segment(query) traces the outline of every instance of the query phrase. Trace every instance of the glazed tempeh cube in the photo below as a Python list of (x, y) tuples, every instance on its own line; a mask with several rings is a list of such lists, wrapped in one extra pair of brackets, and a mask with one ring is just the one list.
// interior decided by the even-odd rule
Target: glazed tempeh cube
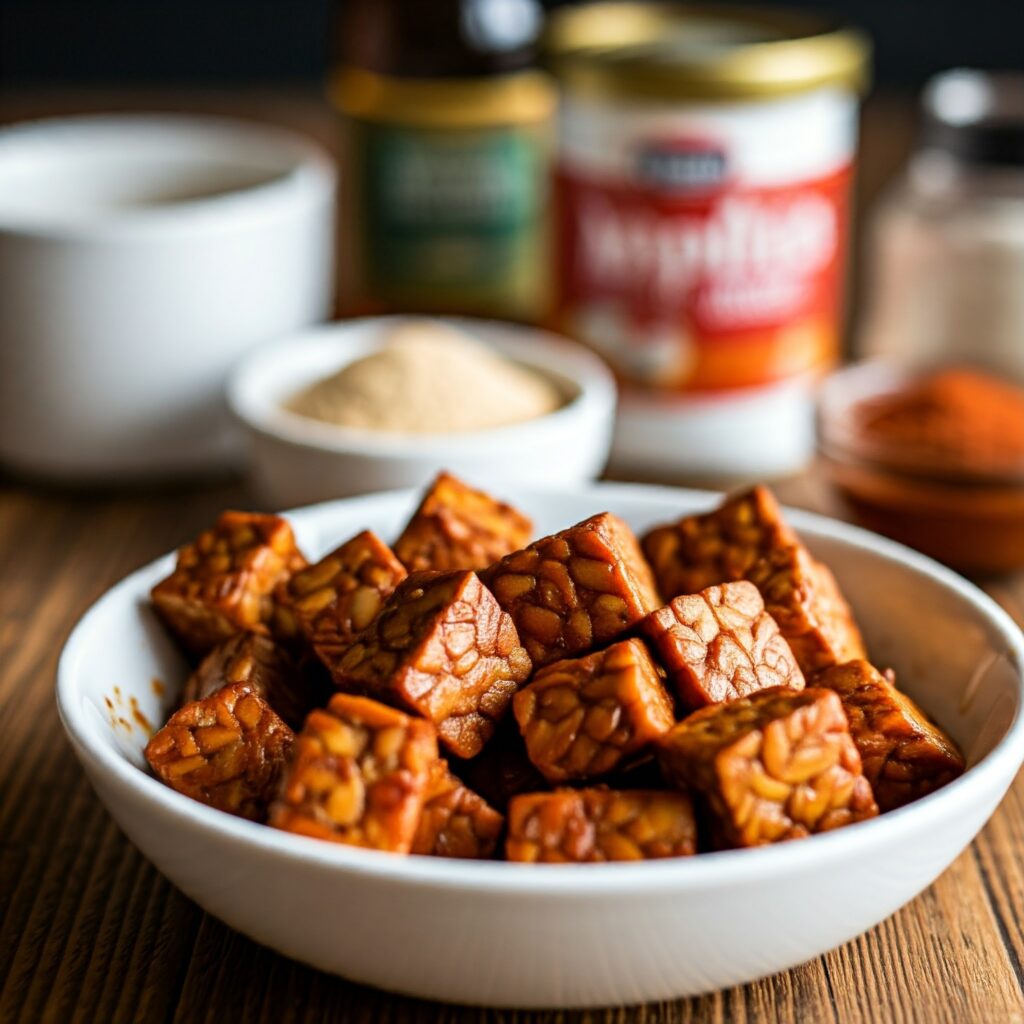
[(797, 542), (796, 535), (784, 521), (779, 507), (773, 495), (766, 487), (759, 486), (731, 496), (717, 509), (705, 514), (686, 516), (676, 523), (655, 528), (644, 536), (642, 546), (662, 595), (666, 601), (683, 594), (694, 594), (710, 586), (743, 579), (758, 560), (778, 547), (785, 547)]
[(311, 712), (296, 739), (294, 755), (270, 813), (270, 824), (279, 829), (336, 842), (402, 853), (410, 851), (423, 808), (432, 767), (438, 756), (436, 734), (431, 724), (369, 699), (337, 693), (325, 709)]
[(488, 805), (484, 799), (465, 785), (452, 773), (443, 759), (438, 759), (432, 767), (423, 809), (412, 846), (411, 853), (457, 858), (486, 859), (493, 854), (504, 824), (504, 817)]
[(728, 847), (747, 847), (801, 837), (877, 816), (878, 810), (838, 696), (830, 690), (810, 688), (800, 691), (779, 688), (699, 710), (680, 723), (660, 741), (660, 758), (666, 778), (701, 795), (710, 811), (717, 844)]
[(520, 642), (512, 620), (471, 570), (444, 573), (418, 572), (399, 585), (376, 620), (353, 642), (335, 662), (334, 677), (340, 688), (365, 693), (423, 715), (433, 723), (446, 747), (461, 758), (476, 755), (493, 733), (495, 724), (531, 671), (530, 659)]
[(308, 711), (326, 699), (327, 693), (312, 674), (305, 671), (286, 649), (268, 637), (251, 633), (240, 633), (213, 648), (187, 680), (182, 695), (182, 704), (208, 697), (226, 685), (244, 683), (263, 698), (292, 729), (300, 727)]
[(853, 738), (861, 757), (864, 774), (870, 782), (881, 812), (894, 809), (936, 790), (961, 775), (965, 767), (963, 756), (952, 739), (927, 719), (914, 702), (864, 660), (827, 668), (814, 678), (814, 685), (833, 690), (841, 699)]
[(604, 512), (503, 558), (480, 576), (515, 622), (522, 642), (537, 667), (585, 652), (616, 639), (660, 603), (648, 566), (629, 527), (616, 516)]
[(639, 625), (639, 630), (650, 642), (682, 704), (691, 710), (745, 696), (762, 689), (781, 685), (796, 689), (804, 688), (804, 678), (788, 645), (771, 616), (767, 613), (757, 588), (749, 582), (738, 581), (708, 588), (697, 594), (676, 597), (669, 605), (649, 614)]
[(645, 644), (633, 638), (578, 659), (562, 660), (538, 671), (529, 685), (515, 695), (513, 708), (531, 760), (548, 780), (555, 782), (601, 776), (619, 767), (625, 760), (643, 749), (672, 726), (675, 720), (672, 703)]
[(813, 559), (802, 545), (797, 544), (776, 550), (753, 567), (748, 577), (760, 590), (768, 611), (778, 624), (803, 672), (808, 676), (821, 668), (865, 657), (864, 645), (850, 609), (829, 569)]
[(296, 627), (308, 641), (329, 670), (333, 670), (338, 658), (357, 633), (369, 626), (380, 612), (386, 600), (408, 573), (391, 550), (371, 530), (360, 533), (314, 564), (293, 574), (286, 587), (283, 600), (284, 607), (295, 619)]
[(209, 806), (252, 820), (263, 820), (283, 772), (294, 738), (292, 731), (259, 694), (244, 683), (234, 683), (179, 709), (149, 741), (144, 753), (155, 774), (165, 783), (179, 792)]
[(532, 521), (512, 507), (493, 498), (485, 492), (471, 488), (450, 474), (442, 472), (434, 481), (395, 545), (395, 554), (409, 571), (465, 569), (481, 569), (528, 544), (532, 534)]
[(766, 607), (790, 645), (801, 669), (805, 674), (842, 661), (864, 657), (864, 647), (852, 615), (829, 569), (815, 561), (786, 523), (771, 492), (762, 485), (727, 499), (718, 509), (704, 515), (685, 517), (674, 525), (656, 528), (646, 535), (642, 544), (665, 599), (696, 593), (712, 585), (748, 579), (761, 591)]
[(633, 790), (621, 791), (595, 788), (519, 795), (510, 802), (506, 856), (510, 861), (563, 863), (638, 860), (693, 855), (697, 847), (696, 825), (691, 799), (682, 792)]
[(179, 550), (176, 567), (172, 574), (154, 587), (150, 595), (159, 614), (185, 647), (195, 654), (203, 654), (240, 631), (269, 635), (275, 612), (275, 589), (306, 562), (296, 545), (290, 525), (280, 516), (229, 511), (222, 513), (213, 527)]

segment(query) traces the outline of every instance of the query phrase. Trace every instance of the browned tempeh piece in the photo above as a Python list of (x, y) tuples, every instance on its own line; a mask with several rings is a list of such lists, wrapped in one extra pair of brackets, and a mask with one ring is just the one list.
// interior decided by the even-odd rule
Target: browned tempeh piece
[(538, 671), (529, 685), (515, 695), (514, 710), (531, 760), (550, 782), (593, 778), (613, 771), (674, 725), (673, 704), (663, 685), (658, 670), (644, 643), (632, 638), (578, 659), (562, 660)]
[(435, 724), (446, 747), (460, 757), (473, 757), (484, 746), (515, 693), (532, 671), (529, 657), (521, 645), (513, 622), (473, 572), (458, 570), (446, 573), (416, 573), (406, 579), (390, 597), (379, 617), (337, 659), (333, 675), (340, 688), (366, 693), (423, 715)]
[(528, 543), (532, 533), (532, 521), (513, 507), (467, 485), (447, 472), (441, 472), (428, 489), (412, 518), (395, 544), (395, 554), (410, 572), (427, 570), (482, 569)]
[(783, 518), (777, 503), (768, 488), (761, 486), (729, 497), (719, 508), (704, 514), (685, 517), (675, 524), (656, 528), (644, 537), (643, 546), (665, 599), (694, 594), (712, 585), (746, 579), (758, 586), (766, 607), (790, 645), (802, 671), (807, 675), (827, 665), (865, 656), (863, 644), (853, 616), (831, 572), (812, 557)]
[(717, 844), (729, 847), (746, 847), (806, 836), (873, 817), (879, 813), (838, 696), (830, 690), (809, 688), (800, 692), (778, 687), (726, 703), (711, 705), (689, 716), (660, 740), (660, 759), (667, 778), (689, 788), (702, 796), (712, 816)]
[(452, 773), (443, 759), (438, 759), (432, 767), (423, 810), (412, 846), (411, 853), (457, 858), (487, 859), (493, 854), (504, 824), (504, 817), (488, 805), (484, 799), (464, 784)]
[(293, 742), (293, 731), (247, 683), (234, 683), (180, 708), (148, 742), (145, 755), (155, 774), (164, 782), (179, 792), (209, 806), (252, 820), (264, 820), (269, 803), (275, 792)]
[(596, 788), (519, 795), (511, 801), (509, 809), (509, 830), (506, 846), (506, 857), (512, 861), (563, 863), (638, 860), (693, 855), (697, 847), (697, 830), (691, 801), (685, 793), (667, 791), (619, 790)]
[(306, 672), (287, 650), (268, 637), (251, 633), (239, 633), (211, 650), (185, 683), (181, 704), (208, 697), (226, 685), (244, 683), (265, 699), (272, 709), (293, 729), (300, 727), (308, 711), (326, 700), (328, 695), (312, 673)]
[(213, 527), (179, 550), (175, 570), (153, 588), (151, 595), (156, 610), (174, 634), (193, 654), (204, 654), (219, 643), (244, 630), (267, 636), (271, 631), (276, 611), (275, 590), (307, 562), (297, 548), (290, 525), (280, 516), (232, 511), (222, 513)]
[(682, 594), (694, 594), (710, 586), (746, 578), (753, 565), (767, 554), (781, 547), (787, 547), (797, 542), (797, 536), (785, 522), (777, 502), (768, 487), (758, 486), (729, 497), (717, 508), (708, 513), (685, 516), (676, 523), (654, 528), (644, 536), (642, 546), (662, 595), (666, 601)]
[(965, 767), (964, 758), (952, 739), (928, 719), (913, 701), (864, 660), (858, 660), (824, 670), (814, 677), (814, 685), (833, 690), (841, 699), (853, 738), (861, 757), (864, 773), (870, 782), (876, 799), (882, 812), (894, 809), (934, 791), (961, 775)]
[(406, 570), (383, 541), (370, 530), (358, 534), (314, 564), (294, 574), (284, 589), (281, 603), (285, 613), (294, 620), (294, 629), (302, 634), (332, 674), (340, 656), (358, 633), (372, 623), (395, 588), (407, 575)]
[(423, 808), (432, 767), (438, 756), (436, 734), (432, 724), (366, 698), (337, 693), (325, 709), (311, 712), (296, 740), (294, 755), (270, 815), (270, 824), (279, 829), (346, 844), (404, 853), (410, 851)]
[(767, 613), (757, 588), (749, 582), (739, 581), (706, 588), (698, 594), (678, 596), (668, 605), (649, 614), (639, 625), (640, 632), (649, 640), (683, 705), (690, 710), (748, 695), (758, 690), (781, 685), (796, 689), (804, 688), (804, 679), (789, 647), (771, 616)]
[(775, 550), (753, 567), (748, 577), (760, 590), (767, 609), (778, 624), (803, 672), (809, 675), (823, 667), (865, 657), (865, 650), (859, 630), (830, 570), (812, 558), (801, 544)]
[(628, 525), (611, 513), (602, 513), (509, 555), (480, 575), (515, 622), (521, 639), (536, 667), (585, 652), (619, 638), (627, 629), (660, 604), (648, 566)]

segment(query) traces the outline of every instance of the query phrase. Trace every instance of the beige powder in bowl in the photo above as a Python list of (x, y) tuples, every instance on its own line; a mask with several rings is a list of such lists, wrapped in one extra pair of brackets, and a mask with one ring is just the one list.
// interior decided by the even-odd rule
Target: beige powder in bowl
[(338, 372), (307, 387), (284, 404), (287, 410), (324, 422), (352, 428), (411, 434), (472, 432), (508, 425), (545, 415), (564, 405), (564, 398), (554, 384), (541, 375), (502, 356), (465, 333), (440, 322), (425, 320), (403, 323), (392, 331), (384, 348), (341, 368)]

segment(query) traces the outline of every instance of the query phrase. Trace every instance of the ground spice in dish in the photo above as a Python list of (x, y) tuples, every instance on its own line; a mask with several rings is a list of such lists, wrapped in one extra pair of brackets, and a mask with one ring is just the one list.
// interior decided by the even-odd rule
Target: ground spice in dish
[(554, 383), (537, 373), (506, 358), (462, 332), (436, 321), (413, 321), (395, 328), (384, 348), (341, 369), (337, 373), (302, 390), (285, 404), (287, 410), (324, 422), (352, 428), (400, 433), (461, 433), (499, 427), (539, 417), (560, 407), (565, 401)]
[(864, 441), (900, 452), (905, 461), (915, 457), (928, 466), (940, 463), (952, 471), (961, 470), (977, 474), (1019, 473), (1024, 466), (1024, 389), (982, 372), (965, 368), (952, 368), (921, 378), (899, 391), (864, 402), (855, 411), (858, 430)]
[(1024, 567), (1024, 388), (984, 372), (962, 367), (954, 367), (922, 375), (836, 411), (823, 405), (821, 466), (845, 500), (848, 510), (861, 525), (913, 547), (967, 573), (1000, 573)]

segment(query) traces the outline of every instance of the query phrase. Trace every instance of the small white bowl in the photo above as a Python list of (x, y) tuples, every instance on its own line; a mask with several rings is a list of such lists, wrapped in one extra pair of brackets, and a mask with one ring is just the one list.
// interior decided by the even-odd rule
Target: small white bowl
[(323, 423), (284, 409), (282, 404), (307, 385), (384, 346), (389, 334), (405, 317), (378, 317), (339, 322), (286, 337), (245, 357), (228, 380), (228, 405), (248, 431), (253, 477), (264, 499), (275, 507), (297, 505), (366, 492), (423, 485), (441, 469), (507, 490), (511, 481), (563, 485), (592, 480), (600, 474), (607, 460), (613, 427), (616, 393), (613, 378), (603, 362), (585, 347), (544, 331), (501, 322), (456, 318), (442, 320), (554, 381), (567, 397), (566, 405), (549, 414), (514, 425), (467, 434), (399, 435), (360, 430)]
[[(452, 1002), (527, 1007), (582, 1007), (676, 998), (741, 983), (802, 963), (856, 936), (891, 914), (934, 880), (974, 837), (1001, 799), (1024, 758), (1024, 639), (1012, 620), (976, 587), (923, 556), (857, 528), (796, 511), (790, 517), (814, 552), (832, 567), (849, 597), (877, 663), (896, 668), (902, 687), (952, 733), (970, 764), (962, 778), (905, 808), (827, 834), (768, 847), (641, 863), (582, 865), (530, 865), (390, 855), (287, 834), (212, 810), (167, 788), (146, 772), (142, 751), (148, 736), (133, 723), (132, 711), (162, 722), (187, 671), (184, 661), (148, 606), (148, 590), (174, 564), (171, 554), (128, 577), (99, 601), (75, 628), (58, 664), (58, 708), (73, 746), (100, 797), (128, 836), (159, 869), (202, 907), (250, 937), (302, 962), (381, 988)], [(709, 505), (716, 496), (669, 489), (602, 485), (548, 490), (519, 488), (502, 492), (535, 518), (538, 531), (549, 532), (604, 509), (621, 514), (636, 530)], [(337, 502), (297, 512), (291, 517), (302, 547), (314, 557), (368, 525), (392, 537), (413, 509), (418, 495), (404, 491)], [(162, 697), (153, 678), (169, 684)]]

